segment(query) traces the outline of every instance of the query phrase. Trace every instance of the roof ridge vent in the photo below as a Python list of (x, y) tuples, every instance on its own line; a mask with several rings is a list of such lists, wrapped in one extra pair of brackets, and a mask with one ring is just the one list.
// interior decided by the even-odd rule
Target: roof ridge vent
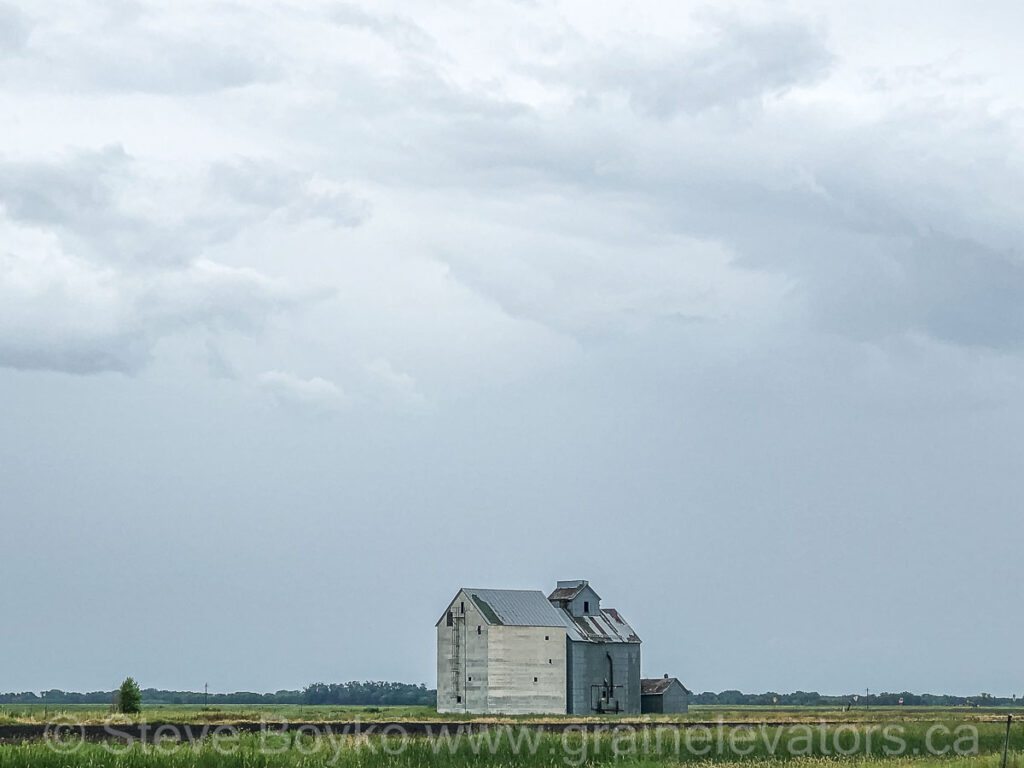
[(585, 586), (589, 586), (589, 581), (581, 579), (577, 579), (575, 580), (561, 580), (556, 582), (556, 588), (561, 589), (567, 589)]

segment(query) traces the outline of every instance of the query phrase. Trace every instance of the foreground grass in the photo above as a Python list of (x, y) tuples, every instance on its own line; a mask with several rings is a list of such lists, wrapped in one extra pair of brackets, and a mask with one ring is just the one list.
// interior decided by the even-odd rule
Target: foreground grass
[[(613, 726), (600, 733), (540, 733), (535, 728), (503, 725), (478, 734), (444, 731), (440, 736), (403, 738), (374, 735), (355, 737), (324, 732), (320, 735), (274, 733), (237, 735), (151, 744), (48, 742), (0, 745), (0, 768), (68, 768), (85, 765), (119, 768), (175, 768), (221, 766), (228, 768), (455, 768), (574, 768), (620, 764), (634, 766), (723, 765), (804, 768), (934, 766), (938, 768), (998, 768), (1006, 728), (1000, 724), (951, 722), (940, 724), (912, 724), (816, 726), (798, 723), (781, 727), (724, 727), (689, 729), (611, 730)], [(1009, 768), (1024, 768), (1024, 727), (1012, 732)]]
[[(226, 758), (215, 753), (153, 755), (136, 749), (120, 755), (93, 755), (74, 757), (38, 753), (34, 754), (24, 751), (6, 754), (0, 749), (0, 768), (77, 768), (84, 765), (107, 768), (316, 768), (340, 765), (374, 765), (375, 763), (340, 763), (321, 761), (314, 757), (290, 754), (271, 756), (241, 754)], [(696, 767), (717, 768), (1001, 768), (1001, 757), (989, 755), (949, 759), (916, 757), (882, 760), (874, 759), (798, 758), (789, 761), (763, 760), (737, 762), (723, 761), (706, 761), (692, 764)], [(621, 760), (616, 764), (633, 768), (662, 768), (666, 762)], [(1024, 768), (1024, 760), (1020, 754), (1012, 754), (1006, 768)], [(434, 759), (418, 764), (424, 768), (452, 764), (442, 759)], [(584, 768), (579, 764), (566, 764), (571, 768)], [(586, 762), (586, 766), (602, 765), (598, 762)]]

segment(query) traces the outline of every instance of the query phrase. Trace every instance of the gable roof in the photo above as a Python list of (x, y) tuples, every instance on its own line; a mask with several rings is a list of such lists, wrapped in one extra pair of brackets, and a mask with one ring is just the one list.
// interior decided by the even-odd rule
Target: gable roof
[(598, 599), (601, 599), (586, 580), (571, 580), (567, 581), (557, 581), (556, 588), (547, 598), (553, 601), (565, 601), (572, 600), (582, 592), (588, 586)]
[(552, 627), (564, 627), (565, 623), (559, 612), (539, 590), (516, 590), (463, 588), (461, 591), (466, 593), (483, 615), (488, 624), (497, 625)]
[(661, 678), (641, 679), (641, 695), (662, 695), (667, 692), (673, 684), (678, 684), (686, 695), (692, 694), (677, 678), (673, 677)]
[(640, 643), (640, 638), (628, 623), (624, 620), (616, 609), (601, 609), (600, 615), (591, 615), (574, 617), (567, 610), (558, 609), (566, 624), (568, 637), (573, 640), (585, 642)]
[[(488, 625), (498, 625), (564, 628), (568, 637), (572, 640), (582, 642), (619, 643), (640, 643), (641, 639), (616, 609), (603, 609), (596, 615), (574, 617), (566, 610), (559, 607), (537, 590), (515, 590), (468, 588), (463, 587), (456, 596), (465, 594), (481, 614)], [(443, 613), (435, 626), (439, 625), (446, 619)], [(588, 586), (584, 581), (580, 589)]]

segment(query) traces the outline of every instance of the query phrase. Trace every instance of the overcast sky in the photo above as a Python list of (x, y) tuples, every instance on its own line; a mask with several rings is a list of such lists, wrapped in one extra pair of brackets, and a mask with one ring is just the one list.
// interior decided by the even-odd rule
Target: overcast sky
[(0, 691), (110, 689), (130, 673), (145, 687), (260, 691), (360, 678), (435, 683), (434, 623), (459, 586), (552, 589), (556, 579), (586, 578), (641, 634), (645, 675), (677, 674), (692, 690), (903, 690), (1024, 695), (1024, 521), (1024, 196), (1023, 4), (1016, 2), (617, 2), (263, 3), (106, 1), (0, 3)]

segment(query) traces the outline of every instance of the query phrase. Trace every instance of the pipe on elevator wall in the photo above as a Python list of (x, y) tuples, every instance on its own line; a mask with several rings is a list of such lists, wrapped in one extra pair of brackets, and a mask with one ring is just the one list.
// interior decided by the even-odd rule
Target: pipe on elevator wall
[(606, 651), (606, 656), (609, 663), (609, 698), (614, 698), (614, 665), (613, 660), (609, 652)]

